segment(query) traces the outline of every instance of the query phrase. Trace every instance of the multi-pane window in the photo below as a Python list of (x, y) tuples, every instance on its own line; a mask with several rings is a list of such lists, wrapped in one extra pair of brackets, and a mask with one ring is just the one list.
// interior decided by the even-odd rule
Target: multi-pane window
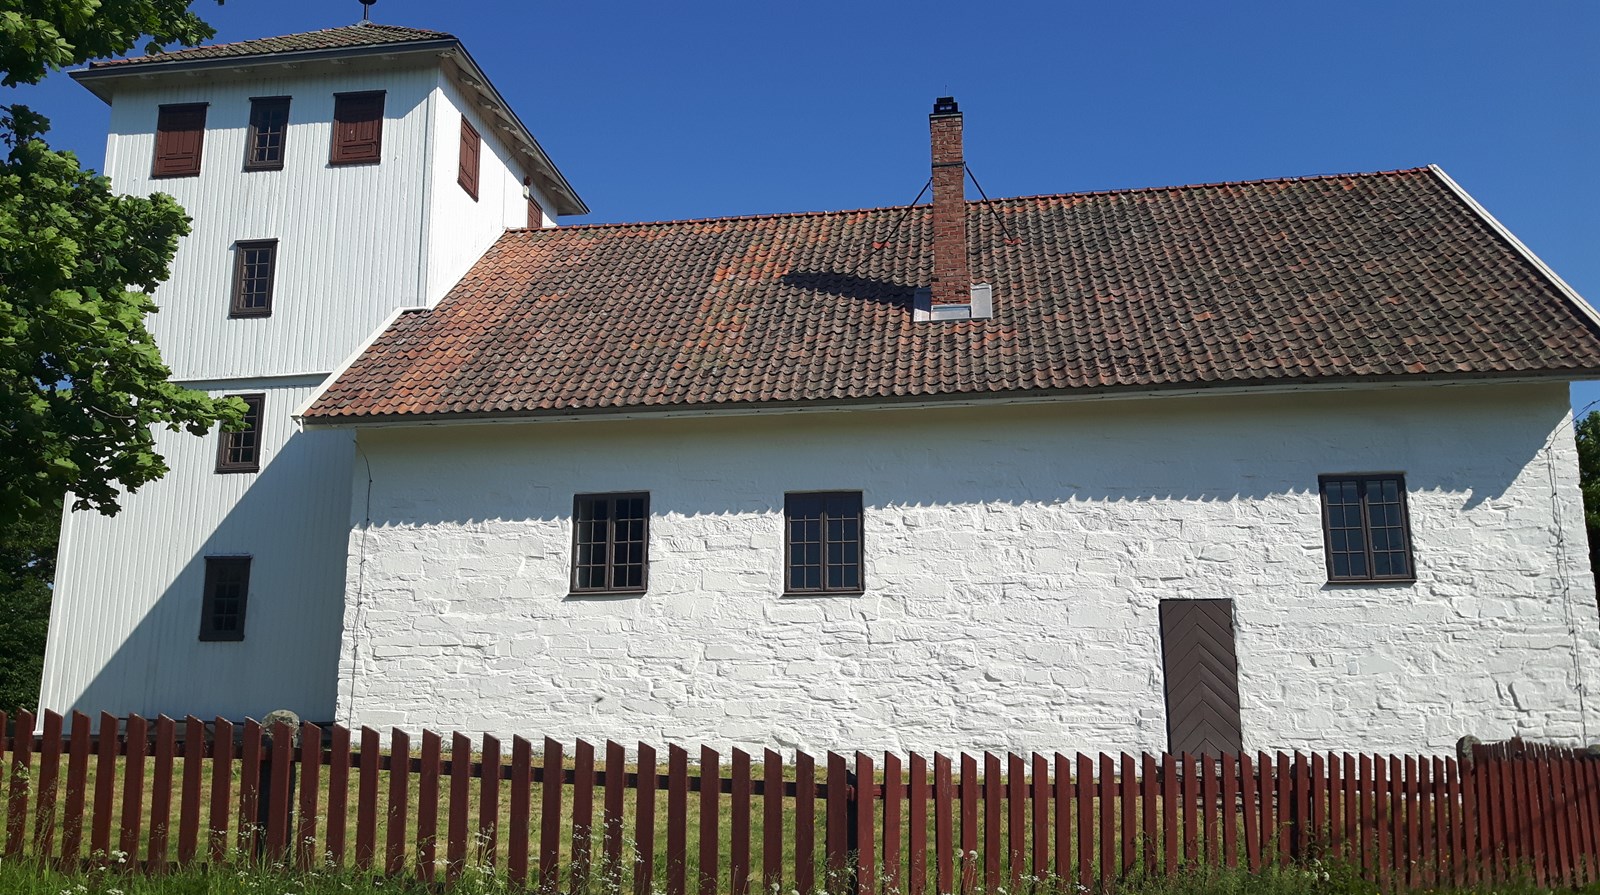
[(616, 494), (579, 494), (574, 501), (574, 550), (572, 592), (641, 592), (645, 590), (647, 579), (648, 513), (648, 493), (620, 493)]
[(155, 155), (152, 168), (152, 177), (178, 177), (195, 176), (200, 173), (207, 105), (203, 103), (191, 104), (165, 105), (159, 106), (155, 140)]
[(479, 185), (481, 146), (481, 137), (464, 114), (461, 119), (461, 125), (458, 167), (458, 184), (476, 201), (479, 197)]
[(330, 156), (330, 165), (373, 163), (381, 160), (382, 129), (385, 94), (381, 91), (335, 94), (333, 141)]
[(1329, 581), (1412, 580), (1414, 576), (1403, 475), (1379, 475), (1323, 476), (1320, 481)]
[(827, 592), (859, 593), (864, 590), (862, 563), (862, 492), (827, 492), (823, 493), (789, 493), (785, 497), (786, 543), (786, 593)]
[(203, 641), (240, 641), (244, 639), (251, 559), (247, 556), (211, 556), (205, 558), (206, 569), (199, 639)]
[(223, 431), (220, 436), (217, 466), (217, 472), (257, 472), (260, 466), (262, 423), (264, 394), (243, 394), (229, 396), (242, 399), (247, 405), (243, 428), (235, 431)]
[(274, 170), (283, 168), (290, 103), (290, 97), (251, 98), (250, 118), (246, 144), (245, 168), (251, 170)]
[(271, 311), (275, 273), (277, 240), (259, 240), (255, 241), (241, 241), (236, 244), (234, 287), (230, 313), (231, 317), (254, 317), (269, 316)]

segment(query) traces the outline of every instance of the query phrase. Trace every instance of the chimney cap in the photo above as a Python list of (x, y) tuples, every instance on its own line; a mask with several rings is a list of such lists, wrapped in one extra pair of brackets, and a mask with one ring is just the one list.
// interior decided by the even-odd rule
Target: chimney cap
[(933, 116), (956, 115), (960, 114), (959, 108), (957, 103), (953, 97), (946, 96), (944, 97), (939, 97), (935, 100), (932, 113)]

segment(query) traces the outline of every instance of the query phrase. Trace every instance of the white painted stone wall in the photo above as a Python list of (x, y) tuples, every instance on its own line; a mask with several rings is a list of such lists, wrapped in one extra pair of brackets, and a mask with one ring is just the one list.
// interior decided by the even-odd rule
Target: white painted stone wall
[[(1443, 750), (1466, 732), (1488, 739), (1520, 734), (1573, 742), (1600, 738), (1600, 718), (1579, 694), (1580, 675), (1592, 703), (1600, 677), (1600, 629), (1587, 562), (1565, 383), (1404, 388), (777, 416), (371, 429), (358, 435), (371, 469), (370, 519), (365, 465), (354, 487), (338, 717), (347, 723), (594, 738), (822, 748), (1162, 750), (1166, 739), (1157, 603), (1164, 598), (1234, 598), (1247, 748)], [(1413, 584), (1331, 586), (1326, 582), (1317, 475), (1395, 470), (1406, 474), (1419, 579)], [(867, 594), (858, 598), (782, 596), (783, 493), (816, 488), (864, 491)], [(638, 489), (651, 492), (650, 591), (642, 597), (568, 598), (573, 493)]]

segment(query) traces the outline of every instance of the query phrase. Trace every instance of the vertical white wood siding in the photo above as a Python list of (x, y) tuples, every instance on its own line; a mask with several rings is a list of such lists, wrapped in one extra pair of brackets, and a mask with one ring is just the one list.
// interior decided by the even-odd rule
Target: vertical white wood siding
[[(173, 194), (195, 222), (155, 300), (162, 309), (149, 323), (177, 380), (219, 394), (266, 391), (264, 454), (260, 473), (220, 475), (214, 472), (217, 438), (161, 432), (157, 444), (172, 470), (166, 478), (126, 497), (120, 515), (65, 514), (41, 701), (45, 709), (242, 716), (286, 707), (314, 720), (333, 717), (354, 457), (351, 432), (297, 433), (290, 414), (394, 308), (435, 304), (506, 228), (526, 225), (523, 173), (508, 161), (501, 132), (489, 126), (437, 66), (370, 62), (216, 71), (174, 82), (130, 80), (113, 102), (105, 169), (120, 192)], [(206, 555), (253, 555), (244, 642), (198, 641)], [(382, 161), (375, 165), (329, 166), (334, 93), (385, 90)], [(209, 103), (199, 177), (152, 179), (154, 129), (160, 104)], [(236, 240), (279, 240), (272, 314), (264, 318), (228, 318)], [(285, 163), (280, 171), (246, 171), (243, 167), (251, 97), (291, 96)], [(457, 185), (460, 110), (465, 108), (484, 139), (479, 202)]]
[[(217, 434), (202, 438), (159, 431), (158, 450), (166, 457), (172, 472), (127, 498), (117, 517), (69, 511), (64, 519), (41, 702), (50, 709), (259, 717), (274, 708), (289, 708), (310, 719), (332, 717), (344, 577), (343, 542), (348, 526), (352, 437), (346, 432), (296, 432), (288, 414), (308, 397), (317, 380), (236, 381), (210, 393), (265, 392), (262, 468), (258, 473), (216, 474)], [(244, 642), (199, 642), (205, 555), (251, 554), (252, 559)]]

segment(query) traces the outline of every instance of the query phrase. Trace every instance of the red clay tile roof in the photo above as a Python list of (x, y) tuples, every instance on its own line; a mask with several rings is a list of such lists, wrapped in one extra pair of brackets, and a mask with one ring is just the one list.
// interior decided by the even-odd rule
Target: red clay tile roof
[(500, 416), (746, 405), (998, 396), (1090, 390), (1183, 388), (1360, 379), (1537, 375), (1576, 378), (1600, 373), (1600, 333), (1563, 293), (1429, 168), (1393, 172), (969, 202), (970, 259), (975, 279), (994, 284), (994, 318), (980, 321), (914, 322), (910, 308), (915, 288), (928, 282), (932, 268), (928, 206), (507, 232), (434, 310), (402, 314), (314, 403), (306, 418), (327, 423), (461, 415)]
[(295, 34), (174, 50), (145, 56), (109, 60), (91, 63), (90, 70), (110, 67), (259, 56), (308, 51), (338, 49), (439, 40), (455, 40), (454, 36), (448, 33), (367, 22), (352, 25)]

